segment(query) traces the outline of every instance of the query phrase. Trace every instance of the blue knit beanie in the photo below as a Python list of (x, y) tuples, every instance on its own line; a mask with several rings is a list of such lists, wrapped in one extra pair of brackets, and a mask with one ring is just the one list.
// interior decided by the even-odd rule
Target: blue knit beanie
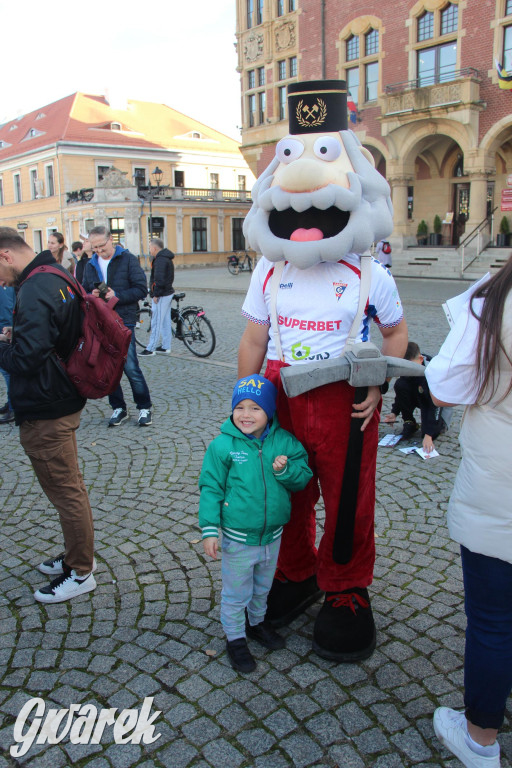
[(276, 409), (276, 404), (277, 390), (274, 384), (259, 374), (252, 374), (242, 378), (236, 383), (233, 391), (232, 402), (232, 411), (241, 400), (249, 399), (256, 403), (264, 410), (269, 420), (273, 417)]

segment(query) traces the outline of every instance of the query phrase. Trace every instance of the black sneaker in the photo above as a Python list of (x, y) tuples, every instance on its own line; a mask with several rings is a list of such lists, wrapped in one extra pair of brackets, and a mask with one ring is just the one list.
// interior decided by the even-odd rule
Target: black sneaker
[(137, 354), (140, 356), (145, 357), (150, 356), (154, 356), (156, 352), (145, 349)]
[(152, 424), (152, 415), (150, 409), (141, 409), (139, 412), (138, 426), (148, 426)]
[[(36, 567), (41, 573), (55, 577), (63, 573), (64, 571), (64, 559), (65, 553), (63, 552), (53, 558), (49, 558)], [(96, 560), (94, 557), (93, 560), (92, 572), (96, 571), (97, 565)]]
[(256, 666), (256, 663), (249, 649), (245, 638), (239, 638), (235, 640), (226, 642), (226, 647), (231, 666), (236, 670), (245, 673), (249, 673), (255, 670)]
[(400, 434), (404, 440), (406, 440), (412, 437), (419, 428), (419, 425), (414, 421), (408, 420), (404, 422), (402, 432), (401, 430)]
[(9, 410), (9, 405), (7, 401), (0, 409), (0, 414), (2, 414), (2, 415), (8, 412)]
[(114, 427), (118, 426), (124, 422), (128, 417), (127, 410), (120, 408), (116, 408), (113, 412), (108, 425), (110, 427)]
[(285, 647), (285, 640), (272, 627), (267, 621), (263, 621), (256, 625), (250, 625), (249, 621), (246, 620), (246, 633), (248, 637), (257, 641), (261, 645), (270, 650), (277, 650)]
[(10, 423), (14, 421), (15, 419), (15, 415), (13, 410), (12, 409), (8, 409), (8, 410), (0, 415), (0, 424), (3, 423)]
[(171, 350), (169, 349), (165, 349), (161, 346), (160, 346), (156, 348), (155, 352), (158, 354), (160, 354), (169, 355)]
[(95, 589), (97, 585), (92, 572), (84, 577), (78, 577), (74, 570), (70, 570), (65, 572), (53, 580), (49, 585), (38, 590), (34, 593), (34, 597), (38, 602), (47, 603), (58, 603), (86, 593)]

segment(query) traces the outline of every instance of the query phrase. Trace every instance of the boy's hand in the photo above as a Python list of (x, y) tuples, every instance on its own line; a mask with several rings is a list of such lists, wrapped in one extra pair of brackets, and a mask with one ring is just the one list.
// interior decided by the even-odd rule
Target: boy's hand
[(205, 554), (213, 558), (213, 559), (217, 559), (218, 543), (218, 537), (209, 537), (204, 539), (203, 540), (203, 546)]
[(390, 413), (386, 415), (383, 420), (383, 423), (388, 423), (392, 424), (396, 422), (396, 416), (394, 413)]
[(279, 472), (285, 469), (287, 462), (288, 461), (287, 456), (281, 455), (276, 457), (272, 465), (272, 467), (275, 472)]
[(429, 435), (425, 435), (423, 441), (423, 449), (426, 454), (431, 453), (434, 448), (434, 444), (431, 436)]

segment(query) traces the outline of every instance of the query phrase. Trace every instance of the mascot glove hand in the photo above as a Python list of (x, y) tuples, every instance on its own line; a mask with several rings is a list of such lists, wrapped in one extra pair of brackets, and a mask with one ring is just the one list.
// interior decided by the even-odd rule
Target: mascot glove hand
[(353, 404), (354, 413), (352, 413), (352, 418), (364, 419), (363, 423), (361, 427), (361, 431), (364, 431), (370, 420), (375, 409), (378, 405), (381, 398), (380, 390), (378, 386), (368, 386), (368, 393), (366, 399), (362, 402), (358, 404)]

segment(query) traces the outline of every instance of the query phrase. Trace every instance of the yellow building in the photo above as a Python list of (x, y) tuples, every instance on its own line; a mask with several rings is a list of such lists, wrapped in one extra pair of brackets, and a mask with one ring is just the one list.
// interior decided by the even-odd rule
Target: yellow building
[(45, 248), (48, 236), (54, 231), (63, 231), (68, 246), (97, 224), (109, 226), (116, 240), (120, 240), (135, 254), (147, 253), (150, 235), (161, 237), (166, 246), (177, 254), (177, 263), (198, 263), (223, 259), (226, 252), (244, 249), (242, 223), (251, 203), (250, 192), (255, 178), (242, 156), (236, 141), (164, 105), (130, 100), (122, 104), (109, 103), (105, 97), (76, 93), (3, 125), (0, 129), (0, 224), (16, 228), (37, 252)]

